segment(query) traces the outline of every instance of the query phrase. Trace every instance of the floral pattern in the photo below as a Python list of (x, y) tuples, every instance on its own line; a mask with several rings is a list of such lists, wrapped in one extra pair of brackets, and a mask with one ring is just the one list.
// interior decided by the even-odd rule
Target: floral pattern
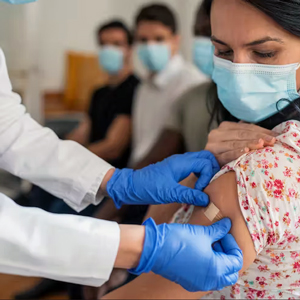
[[(240, 206), (257, 253), (257, 258), (234, 286), (225, 288), (221, 291), (213, 292), (206, 296), (207, 299), (300, 299), (300, 198), (299, 194), (300, 172), (300, 121), (289, 121), (278, 126), (273, 130), (279, 134), (275, 146), (256, 151), (246, 154), (234, 162), (227, 165), (217, 174), (213, 180), (230, 171), (235, 171), (237, 183)], [(187, 223), (193, 212), (193, 206), (184, 206), (175, 216), (173, 221), (177, 223)]]

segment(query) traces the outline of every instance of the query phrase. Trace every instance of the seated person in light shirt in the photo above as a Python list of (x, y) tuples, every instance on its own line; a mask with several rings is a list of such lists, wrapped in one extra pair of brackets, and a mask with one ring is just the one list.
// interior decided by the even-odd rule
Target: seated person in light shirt
[[(300, 121), (288, 121), (276, 127), (273, 131), (278, 134), (277, 141), (274, 147), (268, 147), (245, 154), (240, 158), (224, 167), (215, 177), (206, 190), (211, 202), (218, 208), (219, 213), (214, 214), (213, 220), (207, 217), (206, 208), (197, 208), (184, 206), (173, 218), (173, 222), (180, 223), (188, 223), (208, 226), (220, 219), (228, 217), (232, 222), (232, 228), (231, 233), (236, 239), (243, 252), (244, 258), (244, 265), (237, 284), (218, 291), (207, 293), (189, 293), (177, 285), (151, 273), (141, 276), (129, 284), (106, 296), (105, 299), (198, 299), (202, 298), (213, 299), (298, 299), (300, 295), (300, 216), (299, 193), (300, 171)], [(215, 251), (221, 248), (222, 244), (215, 244)]]
[(138, 55), (141, 61), (148, 71), (148, 77), (141, 84), (135, 97), (133, 108), (133, 145), (130, 165), (134, 167), (147, 155), (157, 140), (173, 104), (186, 92), (190, 89), (208, 80), (205, 75), (200, 73), (194, 66), (185, 62), (179, 53), (180, 43), (180, 38), (175, 14), (165, 5), (156, 5), (144, 6), (139, 12), (136, 18), (135, 36)]

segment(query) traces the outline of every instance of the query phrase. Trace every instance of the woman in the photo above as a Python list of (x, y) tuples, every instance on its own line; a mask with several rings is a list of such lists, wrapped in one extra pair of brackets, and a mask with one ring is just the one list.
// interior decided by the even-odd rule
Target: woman
[[(269, 147), (246, 154), (223, 168), (206, 190), (212, 202), (219, 210), (211, 219), (204, 208), (184, 207), (175, 215), (173, 221), (177, 223), (188, 223), (209, 226), (217, 220), (227, 217), (232, 221), (232, 233), (242, 250), (244, 257), (244, 264), (237, 284), (211, 293), (189, 293), (179, 286), (153, 274), (143, 275), (135, 281), (105, 297), (105, 299), (198, 299), (202, 298), (211, 299), (291, 299), (300, 298), (300, 282), (299, 278), (300, 270), (300, 210), (299, 201), (300, 193), (296, 191), (300, 180), (300, 122), (290, 121), (277, 126), (274, 130), (278, 135), (278, 141), (274, 147)], [(218, 244), (214, 247), (217, 252), (223, 247)]]
[[(212, 33), (217, 57), (213, 77), (218, 87), (218, 96), (228, 111), (218, 105), (214, 106), (214, 111), (221, 119), (228, 118), (235, 122), (244, 118), (249, 122), (253, 121), (265, 127), (272, 128), (287, 119), (300, 116), (297, 108), (300, 85), (300, 72), (298, 66), (300, 59), (300, 1), (256, 0), (214, 0), (212, 10)], [(237, 174), (238, 184), (241, 177), (245, 178), (246, 186), (267, 194), (267, 198), (255, 197), (248, 207), (255, 207), (253, 220), (245, 213), (248, 203), (245, 194), (240, 194), (237, 202), (237, 196), (235, 176), (230, 173), (213, 182), (207, 190), (211, 200), (219, 207), (223, 216), (230, 217), (233, 223), (232, 233), (243, 250), (245, 259), (242, 277), (239, 282), (239, 286), (208, 296), (214, 298), (280, 298), (299, 297), (298, 282), (294, 275), (298, 276), (299, 254), (298, 239), (299, 233), (297, 198), (299, 162), (292, 160), (299, 155), (298, 141), (299, 129), (293, 124), (294, 128), (278, 127), (275, 131), (281, 144), (276, 144), (274, 161), (267, 164), (260, 156), (272, 155), (272, 147), (249, 154), (252, 165), (244, 170), (248, 160), (245, 155), (237, 163), (230, 166)], [(142, 276), (134, 282), (106, 297), (111, 299), (118, 295), (124, 298), (175, 298), (194, 299), (205, 296), (205, 294), (189, 294), (177, 286), (151, 274)], [(255, 173), (259, 160), (264, 163), (265, 168), (258, 170), (267, 177), (269, 167), (278, 165), (280, 169), (276, 168), (273, 182), (267, 182), (264, 187), (260, 182), (251, 181), (250, 187), (248, 182)], [(211, 224), (201, 211), (195, 211), (190, 222), (205, 225)], [(263, 224), (264, 237), (254, 233), (251, 227), (245, 226), (245, 221), (249, 223)], [(228, 128), (236, 130), (237, 126), (231, 123), (223, 125), (222, 139), (233, 137), (226, 134)], [(240, 146), (248, 139), (246, 134), (251, 132), (251, 125), (241, 124), (246, 130)], [(282, 189), (283, 176), (288, 178), (288, 189)], [(228, 94), (236, 101), (234, 106), (230, 106)], [(274, 187), (273, 198), (265, 191)], [(262, 261), (255, 260), (257, 254), (261, 254)], [(270, 229), (280, 227), (274, 235)], [(283, 229), (292, 225), (292, 230), (287, 232)], [(279, 255), (271, 251), (270, 247), (279, 251)], [(279, 208), (274, 199), (282, 201)], [(282, 109), (286, 101), (288, 105), (278, 113), (278, 109)], [(247, 89), (253, 80), (256, 84)], [(263, 220), (258, 217), (272, 217)], [(251, 91), (256, 93), (252, 99)], [(244, 147), (235, 147), (240, 149), (240, 154)], [(220, 134), (222, 130), (212, 134)], [(250, 173), (245, 174), (249, 167)], [(242, 105), (237, 100), (244, 101)], [(254, 102), (257, 107), (251, 107)], [(288, 131), (281, 136), (282, 131)], [(224, 78), (228, 79), (224, 85)], [(280, 253), (287, 253), (287, 257)], [(254, 279), (253, 274), (258, 274)], [(248, 104), (247, 99), (252, 100)], [(267, 100), (269, 105), (265, 106)], [(284, 251), (280, 252), (282, 246)]]
[[(218, 30), (218, 34), (221, 39), (226, 40), (226, 45), (214, 41), (216, 52), (221, 58), (233, 61), (237, 63), (256, 63), (266, 65), (281, 65), (298, 62), (300, 61), (299, 53), (300, 21), (300, 12), (299, 8), (300, 2), (296, 0), (288, 1), (279, 1), (269, 0), (265, 1), (253, 0), (246, 1), (253, 9), (257, 8), (260, 12), (265, 14), (265, 19), (271, 22), (262, 22), (256, 23), (259, 14), (255, 14), (249, 24), (249, 18), (244, 20), (236, 21), (236, 15), (230, 12), (232, 8), (232, 1), (224, 3), (225, 12), (222, 23), (222, 18), (217, 21), (213, 16), (212, 25), (213, 35), (216, 36)], [(220, 100), (222, 97), (219, 90), (219, 101), (215, 88), (212, 88), (209, 97), (209, 107), (212, 113), (212, 120), (217, 119), (219, 124), (223, 122), (218, 129), (214, 130), (210, 133), (209, 139), (206, 149), (215, 154), (220, 164), (223, 165), (239, 157), (241, 152), (246, 148), (254, 148), (252, 145), (257, 143), (256, 139), (258, 130), (263, 130), (257, 126), (235, 122), (243, 119), (243, 115), (238, 113), (234, 117), (231, 111), (226, 109)], [(298, 108), (293, 104), (299, 105), (300, 101), (297, 100), (291, 105), (286, 106), (284, 110), (279, 113), (273, 110), (274, 114), (255, 124), (265, 128), (271, 129), (283, 121), (295, 118), (298, 118)], [(283, 45), (280, 41), (265, 41), (261, 40), (262, 43), (246, 47), (247, 42), (257, 42), (261, 39), (268, 37), (269, 34), (268, 29), (272, 29), (273, 34), (277, 34), (276, 29), (281, 30), (285, 30), (287, 34), (287, 39)], [(298, 91), (299, 89), (299, 69), (297, 69), (297, 75)], [(254, 110), (259, 112), (261, 107), (257, 106)], [(278, 105), (279, 110), (284, 105)], [(287, 102), (281, 102), (281, 104), (287, 104)], [(228, 40), (226, 36), (231, 35)], [(234, 15), (235, 18), (230, 19)], [(277, 98), (276, 101), (281, 100)]]

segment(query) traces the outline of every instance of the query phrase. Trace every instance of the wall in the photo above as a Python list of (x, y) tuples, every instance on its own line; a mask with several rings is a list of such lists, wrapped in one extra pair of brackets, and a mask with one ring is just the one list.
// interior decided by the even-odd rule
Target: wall
[[(101, 23), (113, 17), (121, 18), (131, 25), (138, 9), (143, 5), (153, 2), (153, 0), (40, 0), (36, 3), (29, 6), (34, 5), (38, 7), (39, 16), (39, 20), (34, 23), (38, 25), (38, 36), (33, 40), (28, 33), (32, 32), (32, 26), (29, 26), (28, 14), (23, 6), (14, 6), (0, 3), (0, 45), (5, 51), (10, 69), (15, 74), (21, 71), (28, 71), (29, 68), (38, 68), (41, 85), (41, 90), (60, 90), (64, 87), (65, 54), (67, 50), (94, 52), (97, 50), (94, 33), (97, 26)], [(166, 3), (176, 11), (179, 17), (179, 21), (182, 34), (182, 53), (189, 60), (191, 56), (192, 28), (195, 12), (201, 0), (157, 0), (157, 2)], [(36, 43), (36, 46), (28, 45), (28, 41), (31, 43)], [(23, 32), (27, 27), (27, 34)], [(27, 57), (31, 54), (31, 59)]]
[[(41, 34), (43, 38), (41, 42), (40, 64), (42, 68), (42, 89), (55, 90), (62, 88), (64, 83), (65, 51), (70, 49), (80, 51), (89, 51), (93, 52), (97, 50), (94, 32), (96, 27), (101, 23), (113, 17), (119, 17), (131, 25), (138, 9), (141, 5), (153, 2), (152, 0), (54, 0), (40, 0), (42, 5), (41, 12)], [(195, 9), (199, 5), (199, 0), (160, 0), (159, 2), (166, 3), (178, 12), (180, 24), (183, 31), (183, 52), (189, 59), (191, 50), (191, 27), (194, 19)]]

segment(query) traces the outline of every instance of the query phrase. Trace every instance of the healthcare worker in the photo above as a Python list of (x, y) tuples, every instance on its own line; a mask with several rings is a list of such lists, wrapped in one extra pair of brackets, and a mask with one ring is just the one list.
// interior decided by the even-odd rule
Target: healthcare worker
[[(214, 290), (235, 283), (243, 263), (242, 254), (232, 236), (222, 241), (222, 252), (211, 251), (204, 251), (203, 243), (211, 245), (226, 236), (231, 226), (230, 221), (226, 219), (210, 227), (170, 225), (156, 225), (151, 219), (145, 222), (144, 226), (123, 226), (110, 222), (74, 216), (52, 215), (37, 209), (19, 207), (4, 195), (0, 195), (0, 272), (32, 276), (38, 276), (81, 284), (100, 286), (108, 279), (113, 267), (131, 269), (131, 273), (138, 274), (152, 271), (180, 284), (189, 291)], [(13, 93), (6, 66), (4, 54), (0, 51), (0, 167), (16, 175), (28, 180), (61, 198), (78, 211), (92, 204), (98, 204), (105, 195), (109, 195), (114, 201), (116, 206), (140, 204), (165, 204), (175, 202), (201, 205), (208, 205), (208, 197), (201, 191), (208, 183), (219, 167), (215, 159), (209, 152), (191, 153), (172, 157), (160, 163), (138, 171), (128, 170), (117, 170), (79, 145), (73, 142), (59, 140), (51, 130), (41, 127), (26, 113), (19, 96)], [(191, 173), (200, 175), (195, 191), (177, 184)], [(198, 270), (202, 268), (203, 261), (211, 261), (209, 269), (198, 274)], [(0, 0), (6, 2), (16, 4), (34, 2), (30, 0)], [(193, 259), (193, 269), (186, 269), (187, 259)]]

